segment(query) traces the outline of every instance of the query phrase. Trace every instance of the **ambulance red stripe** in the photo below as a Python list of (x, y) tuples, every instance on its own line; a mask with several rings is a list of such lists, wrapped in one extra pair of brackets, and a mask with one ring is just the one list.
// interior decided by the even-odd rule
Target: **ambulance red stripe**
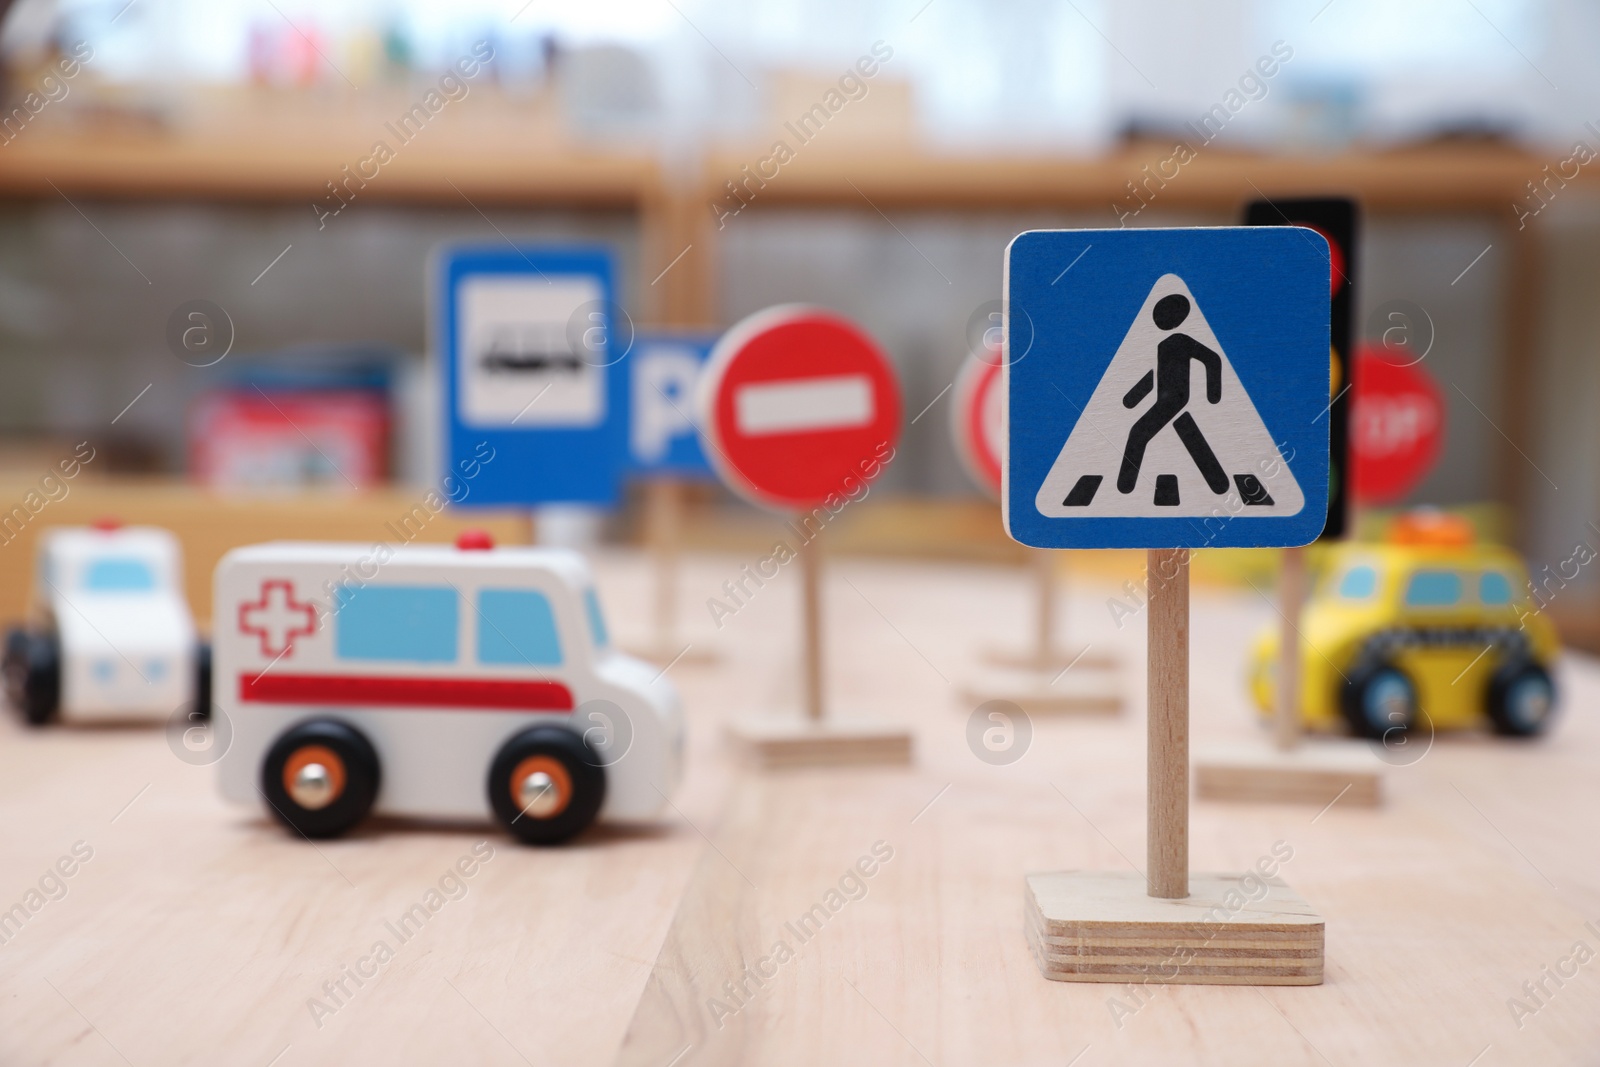
[(570, 688), (561, 683), (547, 680), (534, 681), (335, 675), (287, 674), (277, 672), (258, 675), (240, 674), (240, 701), (261, 703), (423, 707), (521, 711), (572, 711), (575, 706)]

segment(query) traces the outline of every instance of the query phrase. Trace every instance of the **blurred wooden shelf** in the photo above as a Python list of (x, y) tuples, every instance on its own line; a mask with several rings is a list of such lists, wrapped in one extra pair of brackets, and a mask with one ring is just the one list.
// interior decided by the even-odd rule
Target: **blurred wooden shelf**
[(184, 94), (181, 104), (82, 108), (27, 127), (7, 145), (0, 166), (0, 195), (28, 197), (66, 194), (118, 198), (318, 201), (329, 195), (327, 182), (339, 182), (383, 140), (394, 154), (357, 192), (358, 200), (417, 201), (544, 204), (635, 209), (658, 195), (662, 183), (652, 154), (577, 141), (567, 135), (548, 103), (540, 98), (518, 99), (478, 89), (445, 107), (404, 141), (395, 126), (427, 88), (421, 87), (370, 87), (358, 98), (342, 93), (236, 90)]
[[(850, 151), (805, 147), (752, 197), (751, 206), (892, 204), (898, 207), (1054, 207), (1106, 209), (1113, 201), (1137, 206), (1127, 183), (1138, 183), (1172, 155), (1172, 143), (1151, 140), (1099, 157), (997, 156), (954, 156), (912, 151)], [(1151, 206), (1229, 210), (1258, 196), (1354, 194), (1370, 209), (1424, 212), (1493, 208), (1507, 212), (1548, 160), (1515, 147), (1449, 146), (1385, 151), (1359, 150), (1327, 155), (1276, 155), (1203, 148), (1155, 193)], [(723, 149), (708, 157), (705, 199), (715, 202), (726, 195), (725, 180), (740, 181), (742, 165), (754, 166), (770, 152), (753, 146), (744, 150)]]

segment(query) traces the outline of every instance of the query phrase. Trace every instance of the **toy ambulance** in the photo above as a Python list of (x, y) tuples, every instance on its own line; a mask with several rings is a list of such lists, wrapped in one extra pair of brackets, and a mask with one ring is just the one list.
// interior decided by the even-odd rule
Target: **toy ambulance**
[(681, 777), (684, 720), (676, 691), (656, 668), (612, 648), (586, 561), (573, 551), (495, 546), (482, 531), (468, 531), (453, 546), (277, 542), (236, 549), (220, 560), (215, 580), (216, 707), (231, 723), (232, 743), (219, 763), (224, 796), (260, 806), (306, 837), (338, 836), (370, 814), (476, 820), (490, 815), (525, 843), (549, 844), (567, 840), (597, 819), (636, 820), (657, 814)]
[[(1544, 731), (1556, 706), (1551, 672), (1560, 647), (1553, 625), (1531, 604), (1527, 574), (1521, 561), (1510, 549), (1474, 542), (1471, 526), (1455, 516), (1422, 512), (1398, 520), (1385, 544), (1347, 543), (1334, 547), (1325, 572), (1302, 615), (1301, 706), (1304, 721), (1310, 729), (1348, 729), (1359, 737), (1384, 738), (1426, 722), (1442, 730), (1488, 725), (1502, 735), (1529, 737)], [(1252, 662), (1252, 692), (1263, 715), (1273, 708), (1278, 638), (1276, 625), (1257, 639)]]
[(209, 713), (209, 652), (200, 642), (183, 590), (181, 548), (172, 533), (155, 527), (124, 526), (108, 520), (93, 527), (58, 527), (44, 531), (39, 542), (30, 623), (8, 632), (3, 666), (7, 695), (30, 724), (43, 724), (59, 714), (65, 720), (130, 720), (168, 717), (181, 709)]

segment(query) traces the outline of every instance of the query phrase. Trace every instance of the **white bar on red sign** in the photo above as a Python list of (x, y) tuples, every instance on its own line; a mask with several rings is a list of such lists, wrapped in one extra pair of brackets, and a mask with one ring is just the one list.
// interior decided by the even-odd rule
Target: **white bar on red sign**
[(774, 381), (741, 386), (735, 394), (737, 425), (740, 433), (748, 437), (856, 427), (870, 424), (876, 416), (872, 381), (866, 375), (842, 375)]

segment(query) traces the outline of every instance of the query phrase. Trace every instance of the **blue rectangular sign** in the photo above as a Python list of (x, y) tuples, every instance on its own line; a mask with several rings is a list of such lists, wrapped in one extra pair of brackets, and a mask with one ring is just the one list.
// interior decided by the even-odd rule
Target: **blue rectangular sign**
[(611, 254), (599, 248), (501, 245), (452, 247), (439, 252), (434, 266), (436, 293), (434, 316), (446, 429), (444, 436), (446, 470), (451, 473), (482, 460), (485, 441), (493, 450), (494, 462), (482, 464), (470, 501), (475, 505), (534, 505), (559, 502), (615, 504), (626, 459), (628, 371), (609, 335), (614, 308)]
[(696, 425), (694, 392), (700, 373), (719, 336), (715, 333), (666, 332), (638, 333), (624, 362), (629, 366), (629, 470), (638, 476), (713, 480), (715, 476), (705, 454)]
[(1183, 229), (1031, 231), (1013, 239), (1005, 261), (1006, 362), (1004, 366), (1007, 444), (1002, 497), (1006, 530), (1014, 539), (1033, 546), (1071, 548), (1265, 547), (1307, 544), (1319, 535), (1328, 515), (1331, 259), (1326, 239), (1305, 228), (1232, 227)]

